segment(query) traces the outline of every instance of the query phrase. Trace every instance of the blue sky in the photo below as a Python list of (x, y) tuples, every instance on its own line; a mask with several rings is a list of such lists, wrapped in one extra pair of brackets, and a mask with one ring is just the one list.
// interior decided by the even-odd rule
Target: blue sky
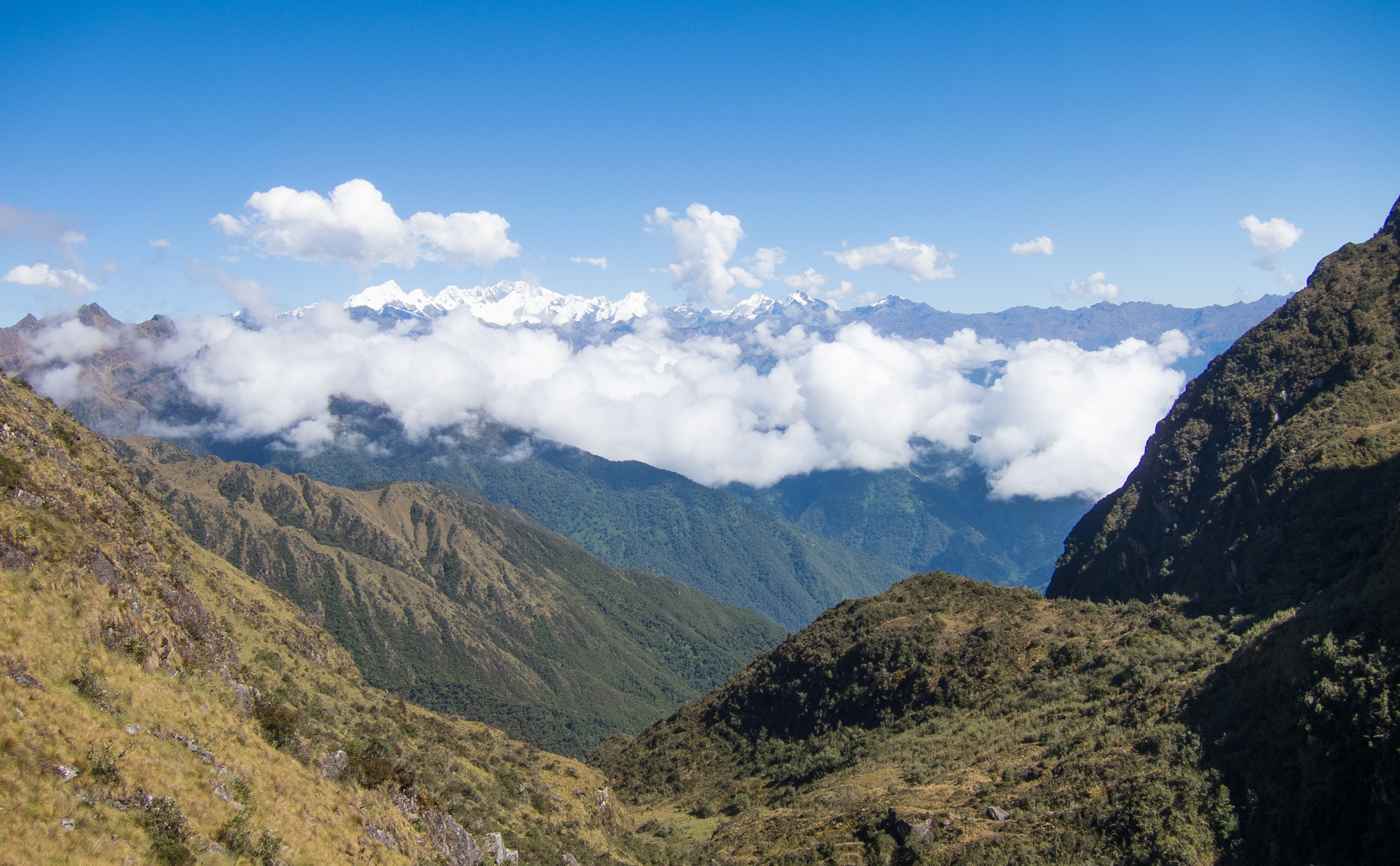
[[(390, 278), (411, 290), (529, 277), (556, 291), (616, 298), (640, 288), (669, 304), (684, 298), (664, 269), (674, 260), (665, 232), (648, 232), (643, 214), (700, 203), (743, 221), (733, 265), (764, 247), (787, 250), (784, 274), (813, 269), (862, 292), (895, 293), (959, 312), (1094, 301), (1067, 291), (1101, 271), (1123, 299), (1198, 306), (1289, 289), (1278, 268), (1301, 277), (1339, 244), (1369, 238), (1400, 191), (1400, 63), (1400, 7), (1393, 3), (1267, 4), (797, 4), (388, 5), (249, 3), (234, 7), (9, 3), (0, 8), (0, 118), (0, 200), (13, 208), (0, 227), (0, 273), (40, 263), (76, 272), (103, 289), (85, 294), (126, 320), (236, 309), (209, 271), (262, 282), (284, 308), (345, 295)], [(505, 218), (520, 253), (488, 267), (421, 261), (411, 268), (299, 261), (225, 234), (209, 223), (217, 213), (246, 216), (249, 196), (282, 185), (323, 195), (355, 177), (370, 181), (400, 215), (487, 211)], [(882, 264), (853, 271), (827, 254), (899, 236), (950, 254), (955, 277), (918, 282)], [(73, 295), (0, 282), (0, 320), (61, 310)], [(1240, 221), (1285, 219), (1304, 234), (1265, 263)], [(1052, 256), (1011, 256), (1010, 244), (1052, 237)], [(66, 225), (87, 238), (66, 256), (53, 238)], [(570, 259), (606, 256), (607, 270)]]

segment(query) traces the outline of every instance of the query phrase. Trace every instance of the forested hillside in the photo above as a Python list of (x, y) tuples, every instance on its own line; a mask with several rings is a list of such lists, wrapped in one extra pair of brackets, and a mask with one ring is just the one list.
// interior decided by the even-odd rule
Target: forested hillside
[(908, 573), (904, 568), (815, 535), (755, 509), (730, 494), (700, 485), (682, 476), (633, 461), (611, 461), (555, 443), (535, 441), (520, 431), (488, 424), (469, 438), (454, 430), (421, 442), (408, 441), (399, 425), (371, 406), (339, 405), (340, 424), (375, 444), (375, 448), (331, 449), (309, 456), (259, 443), (234, 444), (205, 441), (194, 446), (342, 486), (397, 480), (447, 482), (475, 491), (491, 501), (514, 508), (576, 542), (607, 563), (664, 574), (721, 601), (756, 611), (788, 629), (800, 628), (838, 601), (882, 591)]
[(919, 456), (909, 467), (882, 471), (833, 470), (786, 478), (767, 488), (758, 489), (736, 484), (724, 488), (758, 508), (810, 532), (874, 556), (910, 572), (942, 570), (1000, 584), (1045, 590), (1066, 535), (1090, 505), (1078, 496), (1040, 502), (1024, 496), (1002, 501), (990, 498), (986, 472), (966, 455), (929, 450)]
[(612, 733), (635, 730), (723, 681), (783, 636), (781, 629), (750, 611), (725, 605), (666, 577), (608, 566), (570, 542), (523, 517), (457, 487), (399, 483), (351, 491), (247, 464), (200, 458), (159, 440), (132, 436), (118, 442), (118, 453), (132, 463), (148, 492), (164, 503), (177, 524), (201, 544), (286, 595), (345, 646), (370, 682), (433, 709), (487, 722), (542, 748), (578, 755)]

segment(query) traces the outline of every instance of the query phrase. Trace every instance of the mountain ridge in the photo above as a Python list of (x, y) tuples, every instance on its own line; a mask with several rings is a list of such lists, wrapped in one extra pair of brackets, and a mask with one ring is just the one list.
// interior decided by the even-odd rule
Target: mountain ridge
[(130, 436), (113, 445), (182, 528), (206, 548), (279, 590), (336, 637), (370, 681), (430, 709), (474, 717), (550, 751), (579, 754), (617, 730), (634, 730), (717, 684), (783, 635), (782, 630), (747, 610), (725, 606), (662, 576), (606, 566), (573, 543), (518, 514), (457, 487), (391, 482), (351, 491), (252, 465), (199, 457), (160, 440)]

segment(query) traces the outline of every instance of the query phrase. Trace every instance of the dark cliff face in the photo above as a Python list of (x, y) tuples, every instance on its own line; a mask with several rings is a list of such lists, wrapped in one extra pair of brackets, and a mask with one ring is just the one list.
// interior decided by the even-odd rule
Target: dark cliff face
[(1388, 518), (1400, 494), (1400, 306), (1400, 205), (1398, 201), (1382, 229), (1366, 243), (1347, 245), (1323, 260), (1300, 292), (1218, 358), (1186, 390), (1149, 440), (1143, 459), (1121, 489), (1098, 503), (1071, 532), (1048, 591), (1050, 596), (1123, 600), (1178, 592), (1196, 598), (1209, 609), (1267, 610), (1288, 607), (1328, 586), (1379, 548)]

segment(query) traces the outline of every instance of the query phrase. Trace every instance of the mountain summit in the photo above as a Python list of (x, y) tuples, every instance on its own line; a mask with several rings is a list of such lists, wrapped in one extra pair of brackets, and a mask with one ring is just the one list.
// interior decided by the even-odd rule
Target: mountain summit
[(1121, 489), (1099, 502), (1072, 531), (1049, 588), (1050, 596), (1121, 599), (1183, 592), (1218, 608), (1284, 608), (1307, 598), (1346, 573), (1359, 559), (1376, 552), (1400, 491), (1400, 389), (1400, 206), (1398, 202), (1380, 231), (1366, 243), (1347, 245), (1321, 261), (1303, 290), (1219, 357), (1187, 389), (1147, 443), (1144, 457)]

